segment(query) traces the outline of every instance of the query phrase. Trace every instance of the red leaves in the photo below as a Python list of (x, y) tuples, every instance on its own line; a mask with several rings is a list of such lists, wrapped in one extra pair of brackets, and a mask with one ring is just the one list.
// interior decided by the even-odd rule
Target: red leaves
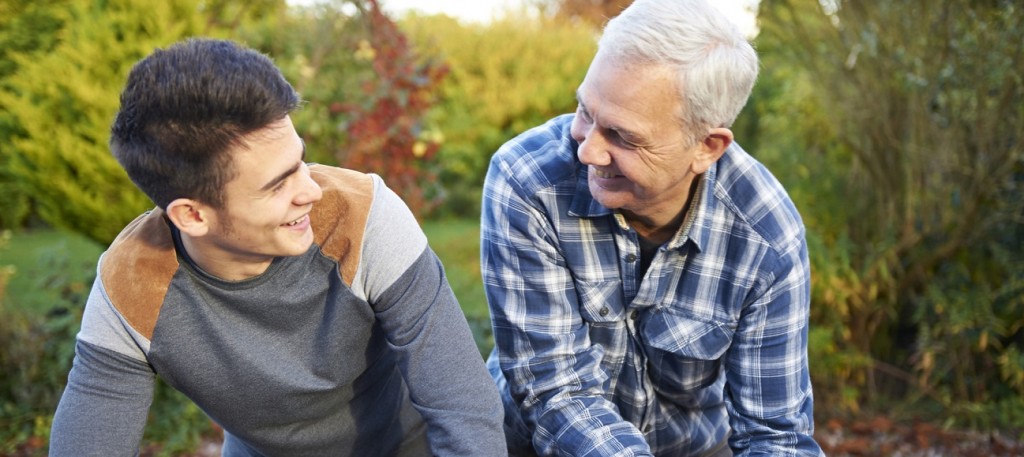
[(376, 0), (369, 0), (368, 23), (369, 39), (361, 41), (355, 52), (358, 59), (370, 61), (376, 77), (363, 83), (362, 88), (369, 97), (369, 101), (360, 106), (348, 106), (338, 103), (329, 106), (332, 113), (346, 111), (352, 120), (344, 125), (348, 140), (347, 150), (338, 151), (338, 161), (344, 166), (362, 171), (377, 173), (401, 196), (417, 216), (422, 216), (438, 205), (440, 200), (428, 191), (437, 176), (426, 163), (435, 155), (440, 143), (426, 139), (423, 133), (423, 118), (434, 101), (434, 93), (449, 70), (444, 64), (420, 59), (411, 48), (406, 37), (392, 20), (382, 13)]

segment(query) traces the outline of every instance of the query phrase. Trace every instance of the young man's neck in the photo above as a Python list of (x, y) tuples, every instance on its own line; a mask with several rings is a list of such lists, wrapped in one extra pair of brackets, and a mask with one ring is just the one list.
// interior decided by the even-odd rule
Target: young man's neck
[(194, 238), (184, 233), (180, 233), (182, 245), (191, 261), (208, 274), (220, 279), (228, 281), (238, 281), (248, 279), (259, 275), (265, 272), (272, 262), (274, 258), (247, 258), (234, 255), (230, 252), (221, 249), (217, 246), (207, 242), (201, 238)]

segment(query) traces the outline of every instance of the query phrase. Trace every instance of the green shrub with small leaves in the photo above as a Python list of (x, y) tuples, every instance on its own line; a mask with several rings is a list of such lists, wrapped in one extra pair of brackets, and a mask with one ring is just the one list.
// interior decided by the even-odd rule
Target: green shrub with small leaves
[(430, 139), (442, 143), (435, 159), (447, 204), (438, 213), (478, 218), (482, 185), (490, 157), (502, 144), (518, 134), (559, 114), (574, 111), (576, 106), (575, 91), (582, 80), (596, 49), (595, 30), (585, 23), (560, 21), (525, 12), (511, 14), (487, 25), (463, 23), (444, 15), (406, 17), (399, 23), (424, 55), (441, 57), (449, 67), (449, 73), (441, 86), (440, 102), (429, 113)]
[(225, 36), (258, 8), (265, 14), (284, 1), (263, 0), (259, 2), (180, 0), (157, 2), (145, 0), (69, 0), (42, 2), (19, 10), (2, 3), (16, 15), (6, 21), (14, 29), (0, 35), (0, 43), (42, 29), (43, 38), (0, 53), (0, 68), (15, 68), (7, 74), (0, 73), (0, 175), (3, 179), (0, 189), (4, 195), (0, 221), (6, 228), (16, 228), (35, 221), (81, 233), (101, 243), (110, 242), (125, 224), (153, 204), (134, 186), (108, 150), (109, 127), (119, 106), (119, 94), (131, 65), (157, 48), (164, 47), (191, 35)]

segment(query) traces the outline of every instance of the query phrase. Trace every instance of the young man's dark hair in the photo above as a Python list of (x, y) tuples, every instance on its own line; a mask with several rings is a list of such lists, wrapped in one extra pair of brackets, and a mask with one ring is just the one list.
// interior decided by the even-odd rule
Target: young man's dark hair
[(223, 204), (222, 187), (234, 177), (229, 149), (240, 145), (242, 137), (281, 119), (299, 106), (300, 98), (268, 56), (230, 41), (194, 38), (157, 51), (133, 67), (121, 96), (121, 108), (111, 130), (110, 148), (135, 184), (163, 209), (175, 198), (190, 197), (218, 207)]

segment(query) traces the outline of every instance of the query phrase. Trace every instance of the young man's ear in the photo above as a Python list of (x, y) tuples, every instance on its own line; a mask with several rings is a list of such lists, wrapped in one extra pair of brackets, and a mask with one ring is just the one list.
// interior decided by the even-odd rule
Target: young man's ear
[(730, 146), (734, 139), (733, 134), (728, 128), (711, 128), (708, 133), (700, 142), (696, 156), (692, 166), (692, 171), (696, 174), (702, 174), (724, 155), (726, 149)]
[(168, 204), (165, 211), (167, 216), (181, 232), (193, 237), (197, 237), (205, 235), (209, 229), (209, 223), (207, 210), (206, 206), (194, 200), (185, 198), (179, 198)]

